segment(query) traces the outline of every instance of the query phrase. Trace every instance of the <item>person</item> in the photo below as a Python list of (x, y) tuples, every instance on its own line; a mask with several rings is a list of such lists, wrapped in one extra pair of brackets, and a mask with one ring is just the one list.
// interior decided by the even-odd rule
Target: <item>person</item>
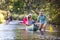
[(28, 17), (28, 25), (32, 25), (33, 23), (32, 15), (30, 14)]
[(27, 16), (23, 18), (23, 24), (27, 25), (28, 23), (28, 16)]
[(12, 17), (9, 11), (7, 13), (7, 22), (10, 23), (8, 22), (12, 21)]
[(30, 25), (32, 23), (30, 22), (32, 14), (30, 14), (26, 16), (23, 18), (23, 24), (28, 25)]
[(33, 24), (34, 20), (32, 18), (32, 14), (29, 14), (28, 17), (28, 24), (25, 26), (27, 26), (26, 29), (28, 31), (33, 31)]
[[(47, 23), (46, 19), (46, 15), (43, 13), (44, 11), (42, 8), (39, 13), (39, 15), (37, 19), (39, 23), (39, 30), (42, 31), (44, 31), (45, 33)], [(42, 29), (43, 29), (44, 30), (42, 30)], [(43, 33), (42, 32), (42, 34), (43, 34)]]
[(34, 25), (33, 30), (34, 32), (38, 30), (39, 26), (36, 24), (35, 23), (38, 23), (37, 18), (35, 21), (34, 19)]

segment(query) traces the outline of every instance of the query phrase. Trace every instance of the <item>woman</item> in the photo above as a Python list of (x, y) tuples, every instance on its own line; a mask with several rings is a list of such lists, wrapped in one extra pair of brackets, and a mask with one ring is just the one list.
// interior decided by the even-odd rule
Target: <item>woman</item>
[[(40, 26), (39, 24), (39, 29), (40, 31), (45, 31), (47, 22), (46, 19), (46, 15), (42, 12), (45, 10), (41, 9), (39, 13), (38, 19)], [(43, 29), (44, 30), (42, 30), (42, 29)]]

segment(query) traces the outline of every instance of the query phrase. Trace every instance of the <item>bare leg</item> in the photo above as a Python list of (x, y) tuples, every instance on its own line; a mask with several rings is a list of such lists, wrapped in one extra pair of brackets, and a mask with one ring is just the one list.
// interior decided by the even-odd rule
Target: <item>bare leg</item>
[(42, 30), (40, 29), (44, 28), (42, 26), (44, 25), (40, 23), (39, 27), (40, 31)]
[(46, 30), (46, 22), (44, 25), (43, 23), (43, 28), (45, 32)]
[(44, 33), (42, 29), (43, 28), (43, 24), (40, 24), (39, 28), (41, 35), (44, 35)]

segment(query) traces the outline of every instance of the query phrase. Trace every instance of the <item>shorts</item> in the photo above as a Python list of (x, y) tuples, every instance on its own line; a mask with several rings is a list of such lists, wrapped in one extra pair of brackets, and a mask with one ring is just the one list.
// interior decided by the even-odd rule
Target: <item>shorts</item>
[(43, 22), (39, 22), (42, 24), (46, 24), (48, 22), (45, 21)]

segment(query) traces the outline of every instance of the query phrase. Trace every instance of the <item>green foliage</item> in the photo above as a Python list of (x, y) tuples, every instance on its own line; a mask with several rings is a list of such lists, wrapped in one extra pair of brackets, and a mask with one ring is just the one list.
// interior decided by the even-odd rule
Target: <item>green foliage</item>
[(60, 4), (60, 0), (57, 0), (53, 1), (53, 0), (49, 3), (51, 3), (50, 10), (50, 16), (53, 22), (58, 23), (56, 24), (60, 24), (60, 17), (59, 19), (60, 15), (60, 13), (59, 9), (60, 11), (60, 6), (58, 5), (60, 5), (59, 2)]
[(32, 19), (35, 20), (37, 19), (37, 15), (32, 15)]
[[(0, 9), (4, 10), (8, 10), (11, 11), (12, 15), (13, 13), (20, 14), (24, 14), (24, 11), (27, 11), (28, 14), (30, 11), (31, 10), (36, 10), (34, 11), (41, 9), (39, 8), (43, 8), (45, 13), (47, 14), (45, 15), (50, 15), (50, 19), (57, 21), (56, 22), (60, 22), (59, 20), (60, 20), (59, 16), (58, 18), (59, 15), (58, 15), (60, 12), (60, 0), (3, 0), (5, 1), (0, 1)], [(13, 19), (17, 19), (15, 18), (19, 17), (19, 19), (22, 19), (22, 17), (17, 16), (13, 15)], [(32, 17), (35, 21), (36, 17), (34, 14)], [(57, 16), (56, 17), (56, 15), (57, 15)]]
[(23, 20), (24, 16), (26, 16), (26, 14), (12, 14), (13, 21), (14, 20)]

